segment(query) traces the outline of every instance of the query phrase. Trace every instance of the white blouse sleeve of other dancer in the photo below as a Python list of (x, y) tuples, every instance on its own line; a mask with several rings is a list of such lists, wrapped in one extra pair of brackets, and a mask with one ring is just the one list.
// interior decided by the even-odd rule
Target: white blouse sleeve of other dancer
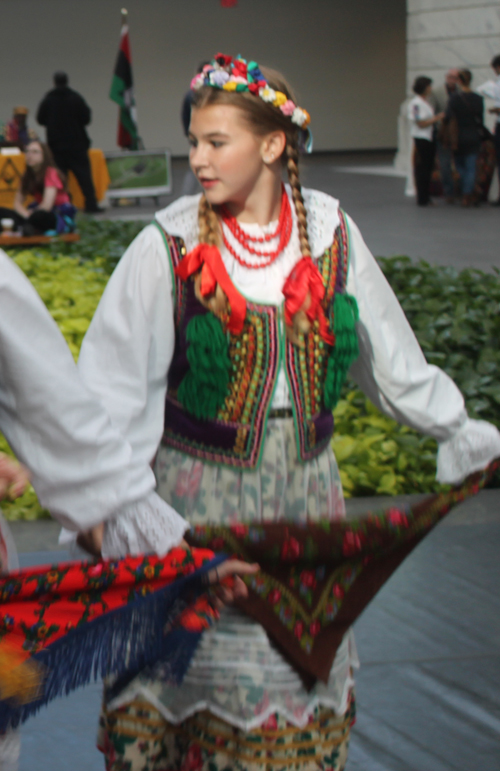
[(470, 419), (467, 415), (462, 394), (448, 375), (436, 366), (428, 364), (398, 301), (353, 221), (348, 217), (351, 248), (347, 285), (347, 291), (356, 297), (359, 309), (358, 336), (361, 354), (349, 372), (361, 389), (382, 412), (397, 420), (435, 438), (439, 444), (437, 460), (437, 479), (443, 483), (458, 483), (468, 475), (483, 468), (496, 457), (500, 456), (500, 434), (496, 427), (485, 421)]
[[(150, 469), (162, 435), (167, 375), (174, 349), (173, 304), (171, 271), (162, 237), (155, 226), (147, 226), (136, 238), (124, 254), (109, 281), (82, 345), (78, 366), (83, 382), (110, 417), (112, 425), (132, 448), (131, 465)], [(147, 506), (139, 505), (107, 523), (102, 552), (108, 556), (152, 550), (162, 554), (179, 542), (188, 525), (173, 509), (156, 494), (152, 492)]]
[(136, 462), (130, 446), (111, 425), (109, 418), (82, 383), (70, 352), (60, 332), (32, 285), (19, 268), (0, 249), (0, 305), (2, 309), (0, 324), (0, 426), (16, 455), (30, 470), (34, 487), (42, 505), (71, 530), (85, 529), (108, 518), (161, 508), (170, 521), (171, 545), (179, 542), (185, 529), (185, 522), (153, 492), (155, 484), (154, 475), (148, 464)]

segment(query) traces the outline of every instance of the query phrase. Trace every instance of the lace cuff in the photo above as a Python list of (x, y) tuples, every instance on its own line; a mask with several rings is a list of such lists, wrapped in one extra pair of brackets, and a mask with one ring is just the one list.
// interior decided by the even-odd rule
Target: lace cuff
[(120, 557), (126, 554), (136, 554), (154, 552), (162, 556), (181, 541), (185, 532), (189, 527), (187, 521), (182, 517), (168, 504), (153, 491), (147, 497), (136, 502), (131, 503), (119, 511), (117, 516), (105, 522), (102, 552), (104, 558)]
[(485, 468), (491, 461), (500, 456), (500, 433), (494, 425), (485, 421), (468, 419), (453, 436), (439, 445), (437, 460), (437, 480), (442, 483), (455, 484), (459, 483), (470, 474)]

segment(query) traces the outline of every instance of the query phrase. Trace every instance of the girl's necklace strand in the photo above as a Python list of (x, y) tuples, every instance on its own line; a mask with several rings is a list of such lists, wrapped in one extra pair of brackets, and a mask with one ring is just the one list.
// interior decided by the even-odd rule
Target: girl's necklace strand
[(273, 240), (281, 233), (285, 221), (291, 214), (289, 199), (283, 185), (279, 219), (277, 225), (276, 230), (272, 233), (266, 234), (263, 236), (255, 236), (245, 233), (241, 228), (235, 217), (231, 215), (225, 206), (221, 206), (221, 214), (224, 222), (237, 240), (244, 246), (250, 242), (257, 243), (262, 243)]
[[(227, 238), (222, 226), (223, 241), (225, 246), (238, 263), (247, 268), (258, 269), (266, 267), (273, 263), (289, 243), (291, 235), (293, 223), (290, 204), (286, 192), (283, 187), (282, 203), (278, 225), (275, 232), (262, 237), (251, 236), (242, 230), (233, 216), (224, 207), (221, 212), (223, 225), (226, 225), (234, 237), (247, 253), (264, 259), (257, 264), (249, 262), (237, 253)], [(271, 251), (261, 251), (254, 249), (251, 243), (263, 243), (279, 236), (279, 242), (277, 248)]]

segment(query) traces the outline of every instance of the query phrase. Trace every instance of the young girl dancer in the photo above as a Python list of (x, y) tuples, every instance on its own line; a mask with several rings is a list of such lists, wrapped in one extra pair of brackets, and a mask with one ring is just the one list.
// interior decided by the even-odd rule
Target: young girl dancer
[[(181, 199), (160, 213), (127, 250), (109, 283), (83, 345), (79, 366), (86, 384), (106, 408), (115, 427), (129, 440), (137, 462), (154, 461), (159, 494), (192, 523), (234, 523), (267, 520), (307, 521), (345, 516), (339, 471), (329, 442), (334, 430), (332, 412), (347, 370), (381, 410), (439, 440), (438, 478), (455, 483), (500, 455), (500, 437), (493, 425), (468, 419), (460, 392), (445, 373), (427, 363), (400, 307), (354, 223), (329, 195), (301, 188), (298, 167), (299, 145), (304, 142), (309, 118), (281, 77), (242, 59), (219, 55), (193, 81), (190, 164), (204, 192)], [(103, 708), (100, 740), (108, 771), (183, 769), (263, 771), (269, 769), (344, 769), (354, 706), (352, 668), (358, 663), (351, 633), (339, 648), (327, 686), (319, 683), (310, 692), (258, 625), (233, 609), (227, 609), (216, 629), (206, 634), (180, 689), (166, 684), (160, 675), (142, 675)], [(153, 540), (165, 525), (152, 514), (139, 521), (124, 516), (105, 525), (103, 556), (119, 555), (135, 549), (138, 528)], [(282, 186), (283, 170), (290, 184)]]

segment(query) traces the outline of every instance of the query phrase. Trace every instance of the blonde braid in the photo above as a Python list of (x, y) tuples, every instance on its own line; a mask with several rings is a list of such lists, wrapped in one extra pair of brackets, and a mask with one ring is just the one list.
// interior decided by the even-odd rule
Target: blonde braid
[(199, 242), (211, 245), (220, 246), (220, 230), (218, 218), (216, 213), (208, 201), (205, 195), (202, 195), (200, 200), (198, 214), (199, 238)]
[(291, 187), (293, 200), (298, 221), (299, 238), (300, 242), (301, 252), (303, 256), (311, 256), (307, 227), (307, 217), (300, 184), (298, 165), (298, 148), (288, 140), (286, 145), (288, 178)]

